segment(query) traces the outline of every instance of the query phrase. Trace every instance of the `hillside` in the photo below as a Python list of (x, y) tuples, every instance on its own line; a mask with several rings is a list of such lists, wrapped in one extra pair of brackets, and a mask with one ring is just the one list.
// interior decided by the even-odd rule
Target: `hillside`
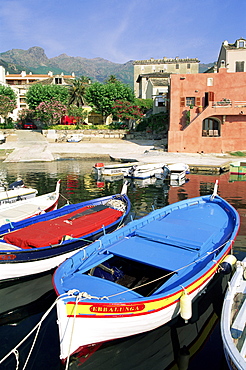
[[(133, 86), (133, 61), (129, 61), (124, 64), (120, 64), (111, 62), (102, 58), (96, 58), (90, 59), (82, 57), (71, 57), (64, 53), (56, 57), (48, 59), (43, 48), (36, 46), (28, 49), (29, 50), (15, 49), (0, 53), (0, 64), (10, 73), (19, 73), (24, 69), (27, 73), (31, 72), (37, 74), (47, 73), (51, 71), (55, 74), (59, 74), (63, 72), (65, 74), (71, 74), (73, 71), (77, 77), (82, 76), (90, 77), (92, 81), (104, 82), (110, 75), (114, 75), (122, 82)], [(204, 72), (215, 63), (210, 63), (208, 64), (200, 64), (199, 68), (199, 72)]]
[[(119, 64), (111, 62), (102, 58), (89, 59), (80, 57), (71, 57), (65, 54), (62, 54), (56, 57), (48, 59), (42, 47), (32, 47), (27, 50), (18, 49), (14, 49), (1, 53), (0, 54), (0, 65), (4, 65), (1, 62), (7, 63), (7, 68), (4, 66), (9, 73), (18, 73), (22, 70), (39, 74), (51, 71), (58, 74), (59, 73), (64, 72), (64, 74), (71, 74), (73, 71), (77, 77), (83, 75), (89, 77), (94, 81), (102, 82), (111, 75), (115, 75), (120, 81), (133, 85), (133, 67), (132, 60), (124, 64)], [(16, 71), (10, 70), (11, 65), (16, 65)]]

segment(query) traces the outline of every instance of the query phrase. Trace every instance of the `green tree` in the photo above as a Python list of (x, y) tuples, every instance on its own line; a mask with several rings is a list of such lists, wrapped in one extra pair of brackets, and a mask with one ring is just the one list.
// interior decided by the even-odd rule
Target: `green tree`
[(118, 81), (117, 82), (104, 84), (98, 82), (92, 83), (94, 84), (89, 85), (86, 91), (86, 100), (89, 105), (94, 109), (96, 113), (98, 113), (102, 115), (105, 123), (107, 116), (113, 113), (113, 107), (116, 100), (121, 99), (126, 100), (132, 102), (134, 101), (134, 95), (133, 91), (129, 86)]
[(60, 120), (62, 116), (66, 114), (67, 106), (62, 103), (61, 102), (54, 99), (49, 100), (51, 101), (44, 101), (40, 103), (36, 109), (36, 113), (37, 117), (47, 124), (47, 126), (52, 125), (56, 123)]
[(57, 85), (49, 85), (35, 84), (31, 86), (30, 87), (26, 94), (26, 100), (28, 104), (30, 109), (35, 109), (41, 102), (45, 102), (50, 101), (53, 99), (60, 102), (64, 104), (67, 104), (68, 100), (68, 90), (66, 87)]
[(9, 96), (5, 95), (0, 95), (0, 117), (1, 115), (4, 119), (4, 128), (7, 121), (8, 115), (13, 112), (13, 111), (16, 107), (16, 102), (15, 100), (11, 100)]
[(115, 83), (120, 81), (115, 77), (117, 76), (114, 75), (110, 75), (105, 81), (105, 83)]
[(70, 116), (75, 117), (76, 121), (76, 129), (79, 129), (82, 124), (83, 124), (85, 120), (88, 116), (88, 111), (87, 111), (81, 107), (79, 107), (75, 105), (69, 105), (68, 109), (67, 107), (67, 112), (68, 116)]
[(0, 85), (0, 95), (8, 96), (10, 99), (11, 100), (15, 102), (16, 104), (16, 95), (14, 91), (10, 86), (6, 86)]
[(144, 114), (148, 111), (153, 108), (153, 100), (151, 99), (144, 99), (136, 98), (135, 100), (135, 104), (139, 107), (142, 113)]
[(86, 89), (90, 81), (90, 80), (88, 77), (82, 76), (80, 78), (73, 80), (72, 85), (69, 89), (69, 97), (68, 104), (71, 105), (75, 105), (78, 107), (82, 107), (85, 103), (85, 99)]

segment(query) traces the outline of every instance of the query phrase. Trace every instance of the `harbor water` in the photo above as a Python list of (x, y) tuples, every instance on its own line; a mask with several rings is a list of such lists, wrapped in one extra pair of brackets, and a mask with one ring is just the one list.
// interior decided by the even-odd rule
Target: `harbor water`
[[(0, 370), (30, 369), (37, 370), (79, 369), (84, 370), (147, 370), (153, 368), (157, 370), (173, 369), (182, 370), (213, 369), (226, 370), (227, 366), (224, 357), (219, 322), (223, 298), (229, 277), (217, 274), (204, 293), (194, 302), (192, 317), (187, 324), (179, 317), (170, 323), (150, 332), (102, 344), (87, 353), (82, 352), (70, 357), (69, 364), (61, 364), (59, 357), (59, 341), (56, 312), (52, 305), (56, 298), (52, 285), (52, 273), (33, 278), (0, 285)], [(132, 206), (130, 219), (137, 219), (147, 214), (154, 209), (185, 199), (213, 193), (215, 181), (219, 180), (218, 194), (228, 201), (238, 210), (241, 220), (240, 230), (232, 251), (237, 258), (242, 260), (246, 253), (246, 181), (231, 178), (228, 172), (220, 175), (203, 174), (188, 174), (184, 184), (175, 186), (152, 179), (141, 181), (130, 181), (128, 193)], [(61, 196), (59, 202), (59, 208), (68, 202), (75, 203), (120, 192), (124, 179), (98, 179), (92, 172), (93, 162), (82, 160), (61, 160), (56, 162), (24, 163), (1, 163), (1, 180), (11, 184), (18, 176), (22, 178), (26, 186), (37, 188), (39, 195), (54, 191), (57, 179), (61, 179)], [(28, 335), (41, 320), (40, 330)], [(1, 360), (16, 346), (15, 351), (3, 361)], [(47, 317), (42, 316), (47, 312)]]

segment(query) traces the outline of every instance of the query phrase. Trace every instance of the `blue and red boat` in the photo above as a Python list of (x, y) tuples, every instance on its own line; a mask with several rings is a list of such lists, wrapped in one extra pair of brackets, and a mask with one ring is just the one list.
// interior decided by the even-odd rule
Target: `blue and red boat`
[(11, 280), (26, 276), (30, 276), (52, 270), (67, 258), (101, 236), (116, 229), (123, 224), (125, 217), (129, 214), (130, 208), (130, 201), (126, 193), (127, 187), (125, 183), (121, 193), (103, 197), (75, 204), (66, 205), (62, 208), (17, 222), (10, 222), (0, 227), (1, 242), (0, 243), (0, 281)]
[(87, 346), (152, 330), (168, 322), (180, 314), (186, 322), (192, 317), (192, 303), (205, 289), (215, 273), (227, 264), (226, 259), (231, 250), (233, 242), (239, 229), (239, 215), (231, 205), (218, 195), (216, 186), (213, 194), (182, 201), (153, 211), (145, 217), (131, 222), (111, 234), (104, 236), (64, 262), (57, 268), (53, 276), (54, 287), (59, 297), (57, 303), (58, 324), (60, 339), (61, 359), (65, 359)]

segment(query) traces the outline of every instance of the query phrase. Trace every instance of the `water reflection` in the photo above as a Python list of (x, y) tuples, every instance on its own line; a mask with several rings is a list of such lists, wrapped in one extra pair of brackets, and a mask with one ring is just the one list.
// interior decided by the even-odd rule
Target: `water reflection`
[[(214, 281), (209, 294), (202, 295), (193, 309), (193, 316), (190, 324), (184, 325), (180, 318), (171, 325), (166, 325), (151, 332), (105, 344), (89, 357), (72, 357), (69, 368), (93, 369), (149, 369), (153, 367), (157, 369), (226, 369), (220, 336), (219, 319), (222, 301), (222, 295), (226, 282), (221, 283), (217, 275), (217, 286)], [(98, 181), (92, 173), (93, 162), (88, 161), (72, 160), (43, 163), (2, 163), (1, 174), (7, 183), (12, 183), (19, 175), (24, 180), (25, 184), (38, 189), (40, 195), (51, 191), (55, 187), (57, 179), (61, 179), (61, 196), (59, 206), (64, 205), (68, 201), (72, 203), (120, 192), (124, 179)], [(241, 217), (241, 226), (237, 240), (234, 246), (234, 253), (240, 260), (245, 256), (246, 226), (246, 216), (245, 181), (231, 181), (228, 173), (220, 175), (187, 175), (188, 180), (181, 186), (171, 186), (167, 183), (163, 184), (152, 181), (141, 183), (131, 181), (128, 190), (128, 194), (132, 204), (131, 218), (139, 218), (150, 212), (154, 208), (158, 208), (184, 199), (212, 193), (216, 179), (220, 180), (218, 193), (232, 204), (238, 211)], [(0, 360), (38, 323), (55, 298), (51, 283), (51, 275), (47, 275), (31, 281), (27, 281), (9, 286), (5, 285), (0, 286), (0, 298), (3, 303), (0, 309), (0, 334), (2, 346), (0, 348)], [(56, 323), (56, 313), (53, 309), (41, 326), (37, 341), (30, 356), (26, 369), (60, 369), (58, 329)], [(0, 365), (0, 369), (15, 369), (19, 360), (19, 368), (23, 368), (35, 337), (35, 332), (19, 349)]]

